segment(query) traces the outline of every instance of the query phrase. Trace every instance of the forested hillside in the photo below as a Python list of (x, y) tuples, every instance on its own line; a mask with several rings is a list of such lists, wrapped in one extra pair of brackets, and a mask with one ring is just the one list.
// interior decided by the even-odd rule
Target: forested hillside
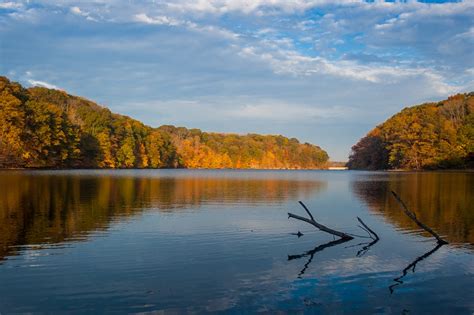
[(197, 129), (169, 126), (153, 128), (126, 116), (115, 114), (109, 110), (81, 97), (72, 96), (63, 91), (37, 87), (25, 89), (19, 84), (0, 76), (0, 168), (22, 167), (29, 168), (224, 168), (324, 168), (328, 159), (327, 153), (319, 147), (281, 136), (265, 136), (253, 134), (246, 135), (207, 133)]
[(352, 152), (349, 158), (348, 167), (352, 169), (431, 169), (454, 168), (474, 168), (474, 93), (465, 94), (459, 94), (437, 103), (429, 103), (403, 109), (403, 110), (372, 130), (356, 144), (352, 148)]

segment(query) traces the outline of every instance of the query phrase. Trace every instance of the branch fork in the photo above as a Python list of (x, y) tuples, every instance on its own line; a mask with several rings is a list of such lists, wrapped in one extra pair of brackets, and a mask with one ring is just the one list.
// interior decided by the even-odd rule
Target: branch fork
[(328, 233), (332, 235), (337, 236), (344, 240), (350, 240), (354, 238), (348, 234), (332, 229), (324, 225), (317, 222), (309, 210), (306, 206), (302, 201), (299, 201), (299, 203), (304, 209), (306, 211), (310, 218), (308, 220), (308, 218), (297, 215), (290, 213), (288, 213), (288, 218), (292, 218), (306, 222), (314, 226), (318, 229), (324, 232)]

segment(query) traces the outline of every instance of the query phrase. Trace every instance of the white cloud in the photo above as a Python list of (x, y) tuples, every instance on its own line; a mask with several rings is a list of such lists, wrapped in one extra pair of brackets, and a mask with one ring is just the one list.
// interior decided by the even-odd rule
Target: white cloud
[(79, 15), (82, 15), (83, 13), (79, 7), (75, 6), (76, 7), (71, 7), (71, 9), (70, 9), (72, 13)]
[(295, 76), (314, 76), (329, 75), (359, 81), (366, 81), (371, 83), (388, 84), (394, 84), (404, 79), (411, 77), (423, 77), (431, 82), (431, 84), (438, 94), (443, 95), (455, 92), (459, 90), (459, 86), (454, 86), (444, 82), (443, 77), (432, 70), (423, 68), (410, 68), (394, 67), (379, 65), (363, 65), (353, 61), (339, 60), (331, 60), (321, 57), (311, 57), (303, 55), (294, 50), (287, 49), (288, 43), (283, 43), (283, 48), (279, 48), (278, 42), (273, 42), (268, 45), (268, 42), (263, 41), (261, 46), (243, 47), (239, 53), (241, 57), (257, 59), (268, 64), (276, 74), (287, 74)]
[(83, 11), (80, 7), (76, 6), (74, 6), (70, 8), (70, 12), (76, 15), (84, 17), (88, 20), (93, 21), (97, 21), (97, 19), (92, 17), (90, 13), (88, 12)]
[(147, 14), (143, 13), (139, 13), (141, 14), (136, 14), (134, 17), (135, 21), (147, 24), (159, 25), (163, 25), (174, 26), (182, 25), (186, 22), (181, 21), (165, 16), (149, 17)]
[(192, 31), (203, 32), (201, 33), (211, 34), (230, 39), (237, 39), (240, 35), (238, 34), (223, 28), (210, 25), (200, 25), (194, 22), (183, 20), (179, 20), (171, 17), (165, 16), (161, 16), (151, 17), (144, 13), (134, 15), (134, 19), (136, 22), (154, 25), (176, 26), (180, 26)]
[[(6, 16), (7, 16), (14, 20), (22, 21), (26, 21), (31, 23), (35, 23), (39, 21), (39, 12), (38, 10), (34, 8), (30, 8), (26, 9), (22, 7), (18, 7), (18, 9), (13, 12), (7, 14)], [(0, 14), (0, 21), (2, 17)]]
[(284, 103), (275, 100), (267, 103), (254, 104), (250, 104), (242, 106), (238, 106), (226, 112), (230, 117), (261, 120), (280, 121), (286, 122), (291, 121), (302, 121), (315, 120), (321, 118), (338, 118), (344, 116), (350, 115), (351, 109), (349, 108), (318, 106), (301, 105), (295, 104)]
[(268, 11), (277, 10), (287, 13), (300, 12), (316, 6), (358, 3), (363, 2), (360, 0), (294, 0), (290, 1), (286, 0), (197, 0), (180, 0), (166, 3), (169, 9), (185, 12), (191, 11), (216, 14), (223, 14), (233, 12), (240, 12), (246, 14), (255, 13), (260, 14), (264, 14)]
[(23, 7), (24, 6), (20, 3), (16, 2), (2, 2), (4, 3), (0, 3), (0, 8), (3, 9), (19, 9)]
[(130, 103), (118, 109), (120, 111), (129, 111), (132, 109), (138, 113), (144, 110), (153, 111), (162, 121), (151, 124), (156, 125), (170, 123), (181, 124), (178, 122), (184, 119), (193, 119), (195, 123), (208, 122), (214, 118), (224, 121), (253, 121), (283, 123), (290, 123), (296, 121), (313, 123), (322, 119), (329, 119), (333, 118), (338, 119), (346, 118), (354, 114), (354, 109), (348, 107), (319, 105), (320, 104), (302, 104), (295, 102), (291, 103), (271, 98), (250, 100), (244, 97), (235, 97), (232, 99), (222, 99), (210, 101), (205, 99), (183, 100), (153, 100), (140, 103)]
[[(388, 10), (389, 18), (375, 23), (373, 28), (364, 29), (366, 33), (363, 38), (363, 42), (378, 49), (409, 49), (419, 55), (418, 59), (426, 63), (434, 61), (440, 66), (440, 62), (446, 66), (457, 67), (470, 66), (474, 65), (472, 22), (474, 18), (474, 1), (465, 1), (464, 2), (437, 4), (423, 4), (417, 3), (405, 6), (398, 6)], [(361, 12), (357, 15), (360, 19), (370, 14)]]
[(60, 88), (53, 84), (42, 81), (35, 80), (31, 79), (28, 79), (27, 82), (33, 86), (38, 86), (47, 88), (52, 89), (60, 90)]

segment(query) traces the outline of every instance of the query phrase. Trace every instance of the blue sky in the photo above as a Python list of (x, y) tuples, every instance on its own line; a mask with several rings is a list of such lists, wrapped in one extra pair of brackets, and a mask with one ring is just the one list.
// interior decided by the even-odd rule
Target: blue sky
[(0, 1), (0, 73), (27, 86), (36, 85), (59, 88), (95, 101), (117, 112), (131, 116), (153, 126), (171, 124), (222, 132), (280, 134), (316, 144), (327, 150), (333, 160), (346, 160), (352, 145), (376, 125), (404, 107), (428, 101), (440, 100), (454, 93), (474, 91), (474, 1), (446, 2), (327, 0), (146, 0), (30, 1)]

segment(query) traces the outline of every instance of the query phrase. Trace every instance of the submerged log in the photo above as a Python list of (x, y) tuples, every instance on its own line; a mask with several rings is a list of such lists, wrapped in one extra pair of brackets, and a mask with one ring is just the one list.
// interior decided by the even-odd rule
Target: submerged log
[(333, 235), (340, 237), (340, 238), (345, 240), (349, 240), (353, 239), (353, 237), (347, 234), (330, 228), (317, 222), (309, 210), (304, 204), (302, 201), (299, 201), (300, 204), (305, 210), (308, 214), (310, 218), (310, 219), (297, 215), (290, 213), (288, 213), (288, 217), (303, 221), (313, 225), (314, 226), (320, 230), (330, 234)]
[(416, 214), (410, 211), (405, 204), (400, 198), (394, 191), (391, 191), (393, 195), (398, 202), (401, 206), (405, 214), (415, 222), (418, 226), (426, 231), (436, 238), (439, 244), (448, 244), (448, 242), (444, 240), (436, 233), (433, 230), (417, 219)]

